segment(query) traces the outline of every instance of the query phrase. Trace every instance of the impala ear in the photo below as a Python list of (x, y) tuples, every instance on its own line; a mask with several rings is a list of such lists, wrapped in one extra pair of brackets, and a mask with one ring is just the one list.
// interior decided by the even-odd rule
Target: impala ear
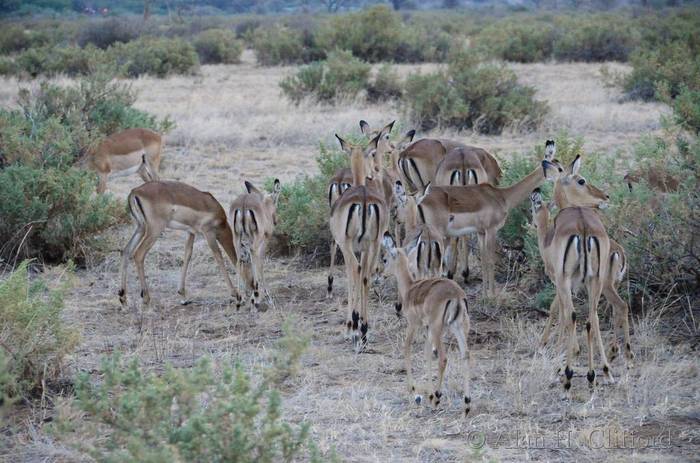
[(255, 190), (255, 188), (250, 181), (245, 181), (244, 184), (246, 191), (249, 194), (253, 193)]
[(397, 198), (402, 205), (406, 202), (406, 192), (400, 180), (396, 180), (394, 188), (394, 192)]
[(424, 189), (423, 193), (421, 195), (416, 197), (416, 205), (420, 205), (427, 195), (429, 195), (432, 190), (432, 182), (429, 182)]
[(543, 173), (545, 178), (552, 181), (555, 180), (554, 172), (558, 171), (559, 170), (558, 166), (549, 161), (545, 159), (546, 160), (543, 160), (541, 164), (543, 169)]
[(362, 134), (364, 134), (368, 138), (371, 134), (371, 128), (369, 124), (364, 120), (360, 120), (359, 124)]
[(570, 168), (570, 174), (573, 175), (577, 175), (580, 169), (581, 165), (581, 156), (577, 155), (573, 162), (571, 163)]
[(376, 150), (378, 143), (379, 140), (382, 134), (380, 132), (377, 136), (372, 139), (367, 147), (366, 151), (369, 153), (370, 152), (373, 150)]
[(403, 150), (409, 143), (411, 143), (415, 135), (416, 131), (414, 130), (410, 130), (398, 141), (397, 146), (399, 150)]
[(335, 136), (338, 140), (340, 144), (342, 150), (347, 154), (351, 154), (352, 148), (350, 144), (344, 140), (337, 134), (335, 134)]
[(542, 200), (541, 189), (537, 188), (531, 193), (530, 198), (533, 205), (538, 207), (541, 206)]
[(556, 154), (556, 148), (555, 141), (553, 140), (546, 140), (545, 144), (545, 148), (544, 159), (552, 161), (553, 159)]
[(382, 130), (381, 132), (385, 134), (390, 134), (396, 121), (395, 120), (385, 126)]

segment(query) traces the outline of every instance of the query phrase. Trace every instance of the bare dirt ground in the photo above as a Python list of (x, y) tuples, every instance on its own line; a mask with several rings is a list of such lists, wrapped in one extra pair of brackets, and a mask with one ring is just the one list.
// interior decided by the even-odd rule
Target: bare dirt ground
[[(406, 324), (394, 315), (395, 285), (391, 279), (378, 286), (370, 302), (370, 337), (368, 350), (356, 355), (341, 331), (345, 278), (336, 273), (336, 299), (325, 300), (327, 262), (318, 262), (315, 269), (302, 268), (296, 257), (270, 257), (265, 265), (274, 305), (258, 313), (228, 305), (228, 291), (203, 240), (197, 240), (188, 277), (189, 305), (180, 306), (176, 292), (185, 237), (181, 232), (167, 231), (147, 256), (146, 269), (154, 302), (149, 310), (138, 312), (138, 284), (132, 266), (129, 278), (130, 310), (120, 311), (117, 297), (119, 252), (133, 231), (130, 224), (110, 232), (107, 238), (115, 252), (78, 273), (77, 285), (66, 301), (65, 319), (82, 330), (82, 343), (70, 362), (71, 369), (95, 371), (102, 355), (119, 350), (127, 357), (138, 356), (146, 366), (157, 369), (168, 363), (187, 368), (205, 353), (221, 359), (237, 358), (251, 369), (267, 360), (285, 320), (291, 318), (312, 339), (298, 376), (284, 383), (283, 396), (286, 417), (293, 422), (310, 421), (313, 438), (323, 452), (333, 449), (345, 461), (696, 461), (700, 452), (700, 395), (697, 354), (684, 345), (672, 345), (660, 334), (657, 313), (636, 314), (633, 320), (633, 348), (638, 357), (629, 369), (618, 359), (613, 365), (616, 384), (601, 384), (592, 395), (585, 379), (585, 339), (574, 379), (572, 399), (564, 400), (556, 371), (561, 362), (557, 353), (537, 348), (544, 316), (478, 300), (478, 276), (470, 286), (472, 390), (473, 407), (467, 419), (463, 417), (455, 345), (450, 350), (444, 398), (439, 409), (415, 405), (407, 392), (401, 348)], [(272, 174), (287, 182), (299, 173), (313, 171), (319, 140), (331, 143), (333, 134), (356, 131), (359, 118), (378, 124), (402, 117), (392, 105), (355, 103), (337, 107), (291, 106), (280, 96), (276, 82), (294, 68), (258, 68), (247, 58), (243, 65), (204, 67), (201, 76), (135, 80), (134, 85), (140, 92), (138, 106), (160, 115), (170, 115), (179, 127), (168, 137), (162, 176), (187, 182), (212, 193), (227, 208), (247, 179), (258, 183)], [(578, 64), (514, 65), (521, 80), (536, 87), (540, 97), (547, 100), (553, 109), (541, 132), (490, 137), (470, 134), (450, 134), (507, 157), (531, 150), (551, 133), (563, 130), (586, 137), (586, 148), (623, 153), (643, 134), (659, 130), (660, 104), (617, 102), (619, 95), (602, 87), (598, 65)], [(79, 457), (32, 425), (7, 461), (73, 461)], [(122, 198), (139, 182), (135, 176), (110, 182), (109, 191)], [(8, 104), (17, 86), (13, 81), (0, 82), (0, 102)], [(512, 308), (523, 293), (511, 285), (504, 290)], [(417, 342), (413, 353), (422, 373), (422, 346)]]

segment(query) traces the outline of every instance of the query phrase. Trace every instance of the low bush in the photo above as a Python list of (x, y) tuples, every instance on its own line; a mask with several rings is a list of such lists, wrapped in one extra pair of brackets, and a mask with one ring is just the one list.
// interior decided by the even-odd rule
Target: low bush
[(0, 30), (0, 54), (10, 54), (20, 52), (29, 48), (45, 46), (50, 43), (50, 36), (41, 30), (34, 30), (17, 25), (13, 26), (5, 23)]
[(548, 60), (552, 55), (556, 32), (553, 24), (545, 22), (514, 20), (512, 21), (501, 21), (486, 27), (476, 36), (475, 47), (500, 59), (508, 61), (528, 63)]
[(252, 35), (252, 46), (255, 52), (258, 63), (265, 66), (309, 63), (324, 58), (327, 54), (316, 46), (315, 39), (311, 32), (293, 29), (279, 25), (255, 29)]
[(630, 60), (633, 70), (622, 79), (622, 86), (628, 98), (650, 100), (657, 98), (657, 84), (662, 83), (668, 96), (675, 98), (680, 92), (683, 86), (687, 87), (692, 90), (700, 90), (700, 56), (687, 45), (679, 42), (667, 44), (657, 49), (645, 50), (639, 50), (632, 55)]
[(613, 61), (627, 61), (630, 54), (641, 42), (641, 35), (634, 23), (623, 17), (594, 15), (590, 17), (579, 17), (561, 20), (559, 27), (559, 35), (553, 45), (553, 57), (560, 61), (581, 61), (590, 62)]
[(280, 86), (284, 94), (291, 100), (297, 104), (308, 97), (320, 102), (335, 102), (341, 99), (354, 97), (363, 90), (367, 89), (370, 70), (370, 66), (346, 51), (336, 51), (331, 53), (325, 61), (316, 62), (301, 68), (295, 75), (287, 77), (280, 82)]
[(397, 71), (390, 65), (384, 63), (376, 72), (367, 89), (368, 101), (375, 101), (379, 102), (388, 100), (401, 98), (403, 94), (403, 86)]
[(511, 126), (526, 130), (537, 127), (547, 110), (546, 104), (534, 99), (535, 89), (519, 84), (514, 72), (501, 64), (480, 62), (477, 56), (463, 52), (456, 54), (451, 60), (447, 69), (426, 75), (412, 75), (407, 79), (404, 104), (411, 119), (417, 122), (423, 129), (451, 126), (461, 129), (470, 128), (483, 133), (499, 133), (505, 128)]
[(124, 44), (118, 43), (109, 49), (107, 53), (118, 66), (123, 67), (125, 74), (129, 77), (136, 77), (146, 74), (162, 78), (174, 74), (193, 74), (198, 70), (199, 64), (198, 56), (192, 44), (182, 39), (152, 38), (141, 38)]
[[(79, 376), (75, 389), (76, 397), (68, 410), (85, 415), (85, 419), (71, 420), (65, 408), (54, 429), (59, 437), (68, 441), (74, 440), (76, 446), (98, 461), (212, 461), (267, 462), (307, 460), (320, 461), (320, 456), (309, 438), (309, 424), (290, 424), (282, 418), (281, 394), (274, 388), (274, 378), (285, 377), (277, 374), (264, 374), (258, 382), (237, 363), (213, 366), (211, 360), (205, 356), (191, 369), (166, 368), (162, 375), (145, 371), (135, 359), (128, 363), (115, 356), (102, 360), (101, 381), (95, 384), (86, 373)], [(291, 346), (300, 354), (305, 343), (285, 342), (286, 334), (279, 348)]]
[(685, 128), (697, 135), (700, 134), (700, 89), (691, 90), (686, 87), (682, 87), (677, 97), (671, 103), (673, 110), (675, 122)]
[(243, 50), (242, 43), (237, 40), (234, 32), (229, 30), (219, 29), (210, 29), (199, 34), (194, 41), (194, 45), (200, 60), (201, 64), (216, 64), (220, 63), (229, 64), (240, 62), (240, 57)]
[(129, 19), (115, 18), (110, 19), (91, 21), (81, 28), (77, 38), (77, 43), (82, 47), (90, 45), (103, 49), (105, 49), (117, 43), (125, 43), (136, 39), (144, 32), (142, 22)]
[(320, 173), (313, 176), (305, 175), (288, 184), (283, 184), (278, 206), (276, 232), (284, 237), (284, 241), (288, 242), (291, 247), (296, 248), (305, 253), (318, 253), (322, 255), (328, 252), (331, 240), (331, 236), (328, 224), (329, 211), (327, 194), (329, 181), (338, 169), (349, 166), (347, 155), (341, 151), (329, 149), (321, 143), (319, 155), (316, 160)]
[(67, 47), (48, 46), (46, 47), (30, 48), (17, 55), (14, 61), (8, 60), (6, 65), (1, 71), (6, 74), (13, 74), (35, 78), (39, 76), (54, 76), (58, 74), (64, 74), (70, 76), (81, 76), (90, 74), (98, 67), (106, 64), (109, 60), (105, 53), (92, 46), (83, 48), (71, 46)]
[(0, 282), (0, 363), (0, 407), (5, 397), (9, 402), (19, 399), (28, 400), (40, 394), (45, 388), (54, 385), (60, 378), (65, 357), (72, 352), (77, 343), (78, 335), (62, 321), (63, 295), (69, 283), (69, 278), (64, 277), (62, 282), (49, 289), (41, 279), (30, 279), (26, 260), (18, 266), (7, 278)]
[(96, 177), (93, 173), (75, 168), (76, 161), (94, 143), (113, 132), (130, 127), (146, 127), (165, 133), (172, 125), (169, 120), (160, 121), (151, 115), (134, 108), (135, 94), (126, 84), (113, 81), (113, 74), (101, 71), (79, 81), (77, 85), (64, 87), (43, 82), (36, 92), (20, 90), (19, 110), (0, 110), (0, 165), (5, 166), (0, 171), (0, 197), (5, 198), (0, 203), (0, 243), (0, 258), (35, 257), (53, 261), (84, 257), (90, 248), (85, 243), (92, 242), (95, 234), (125, 219), (125, 210), (109, 196), (94, 196)]

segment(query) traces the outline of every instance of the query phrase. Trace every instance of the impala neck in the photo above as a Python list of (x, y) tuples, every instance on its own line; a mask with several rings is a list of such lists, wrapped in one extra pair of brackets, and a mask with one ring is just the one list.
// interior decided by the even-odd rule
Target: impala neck
[(506, 203), (507, 209), (510, 210), (528, 198), (532, 191), (544, 183), (545, 179), (542, 167), (538, 166), (535, 170), (519, 182), (509, 187), (501, 189), (501, 191)]
[(228, 224), (225, 224), (219, 231), (217, 235), (217, 239), (223, 248), (226, 254), (235, 267), (238, 263), (238, 257), (234, 247), (233, 236), (231, 229)]
[(534, 223), (536, 224), (536, 228), (539, 248), (541, 253), (545, 248), (545, 239), (548, 229), (549, 223), (549, 211), (547, 205), (543, 204), (541, 207), (541, 210), (534, 214), (533, 219)]
[(568, 200), (564, 187), (561, 186), (561, 180), (558, 180), (555, 184), (553, 197), (556, 205), (559, 210), (569, 207), (575, 206)]
[(395, 275), (397, 279), (398, 292), (399, 292), (402, 301), (407, 301), (408, 294), (409, 290), (415, 281), (412, 276), (409, 270), (409, 265), (408, 258), (402, 249), (397, 257), (398, 261), (396, 262)]

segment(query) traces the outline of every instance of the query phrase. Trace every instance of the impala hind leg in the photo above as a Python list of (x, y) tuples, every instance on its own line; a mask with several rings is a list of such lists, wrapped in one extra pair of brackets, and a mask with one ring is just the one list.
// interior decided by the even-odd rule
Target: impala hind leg
[(565, 391), (569, 391), (571, 387), (571, 382), (574, 372), (571, 366), (574, 359), (574, 339), (576, 335), (576, 315), (572, 299), (570, 279), (561, 274), (556, 283), (557, 291), (557, 296), (560, 306), (560, 322), (562, 326), (563, 339), (566, 345), (566, 356), (564, 372), (565, 375), (564, 384)]
[[(591, 326), (592, 335), (593, 339), (596, 343), (603, 365), (603, 371), (610, 382), (614, 382), (614, 378), (608, 361), (600, 330), (599, 318), (597, 309), (602, 290), (602, 285), (599, 278), (589, 278), (588, 285), (589, 309), (589, 322)], [(593, 380), (595, 374), (592, 363), (589, 366), (589, 375), (593, 374)], [(589, 376), (589, 382), (593, 384), (593, 381)], [(592, 345), (588, 348), (592, 351)]]
[(185, 253), (182, 270), (178, 294), (182, 296), (181, 304), (185, 304), (187, 300), (186, 299), (186, 291), (185, 287), (186, 277), (188, 269), (192, 254), (194, 239), (195, 241), (195, 235), (189, 232), (185, 246)]
[(327, 280), (328, 281), (327, 288), (327, 299), (332, 299), (333, 295), (334, 270), (337, 251), (338, 247), (335, 240), (331, 240), (330, 257), (330, 265), (329, 272)]
[(147, 306), (150, 302), (150, 294), (145, 274), (144, 263), (145, 257), (154, 244), (157, 240), (159, 235), (162, 230), (153, 230), (147, 225), (145, 228), (145, 232), (143, 238), (137, 246), (134, 252), (134, 260), (141, 285), (141, 295), (143, 304)]
[(555, 296), (550, 304), (549, 313), (547, 321), (546, 320), (544, 331), (540, 343), (541, 347), (545, 347), (548, 343), (551, 329), (556, 321), (558, 317), (558, 306), (556, 294)]
[(469, 272), (469, 241), (470, 235), (465, 235), (459, 239), (460, 247), (460, 254), (463, 255), (463, 268), (461, 274), (465, 285), (468, 284)]
[(139, 243), (143, 240), (145, 232), (145, 226), (139, 223), (134, 233), (122, 253), (121, 266), (121, 286), (118, 294), (120, 302), (123, 308), (127, 306), (127, 277), (128, 261), (133, 258), (135, 250)]
[[(460, 323), (458, 319), (450, 325), (450, 329), (457, 340), (461, 358), (463, 374), (463, 398), (465, 406), (465, 416), (468, 415), (471, 408), (470, 381), (471, 377), (470, 373), (469, 354), (467, 341), (469, 333), (469, 322), (466, 318), (464, 323)], [(466, 314), (466, 304), (464, 308)]]
[(624, 343), (624, 350), (625, 358), (629, 361), (635, 359), (631, 349), (629, 327), (629, 306), (619, 295), (615, 287), (610, 284), (606, 284), (603, 288), (603, 294), (606, 299), (613, 306), (613, 314), (612, 321), (614, 329), (614, 338), (609, 355), (611, 363), (619, 351), (619, 339), (623, 339)]
[(416, 329), (419, 325), (415, 325), (409, 321), (406, 333), (406, 336), (404, 344), (404, 358), (407, 375), (407, 384), (409, 392), (413, 397), (412, 397), (416, 404), (421, 404), (423, 398), (422, 395), (416, 393), (416, 390), (413, 378), (412, 369), (412, 344)]

